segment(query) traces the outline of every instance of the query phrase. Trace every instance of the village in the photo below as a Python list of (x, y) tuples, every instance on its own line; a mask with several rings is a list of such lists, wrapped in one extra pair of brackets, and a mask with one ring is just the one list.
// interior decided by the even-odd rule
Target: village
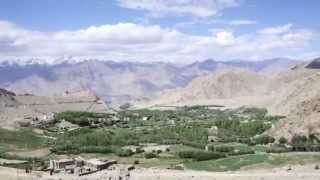
[[(138, 180), (141, 173), (159, 174), (158, 178), (168, 173), (179, 173), (188, 172), (188, 178), (192, 179), (194, 171), (207, 171), (218, 172), (240, 170), (245, 167), (267, 162), (273, 167), (275, 162), (282, 161), (283, 153), (288, 158), (283, 162), (290, 162), (295, 160), (297, 155), (292, 153), (303, 151), (313, 152), (319, 150), (316, 138), (311, 141), (303, 141), (304, 137), (299, 137), (296, 142), (289, 142), (285, 139), (278, 140), (263, 133), (284, 117), (269, 115), (266, 109), (259, 108), (241, 107), (233, 109), (218, 105), (170, 107), (156, 107), (148, 109), (130, 109), (130, 107), (123, 107), (116, 109), (106, 106), (98, 97), (89, 92), (66, 92), (62, 95), (51, 97), (43, 97), (31, 95), (20, 95), (10, 94), (17, 102), (2, 115), (14, 116), (17, 120), (14, 125), (17, 129), (16, 131), (0, 129), (0, 134), (2, 135), (0, 157), (1, 168), (13, 168), (16, 172), (6, 169), (11, 175), (16, 173), (16, 178), (25, 179), (30, 176), (35, 179), (62, 180), (88, 179), (115, 180)], [(312, 154), (303, 154), (303, 158), (307, 163), (320, 157)], [(292, 166), (285, 168), (285, 172), (292, 172)], [(312, 168), (316, 171), (317, 164)]]
[(75, 157), (77, 158), (64, 159), (54, 160), (50, 160), (50, 164), (47, 170), (50, 174), (51, 175), (53, 176), (57, 174), (71, 174), (77, 176), (84, 176), (102, 171), (108, 176), (111, 176), (107, 179), (112, 180), (128, 180), (130, 176), (130, 171), (134, 170), (135, 167), (132, 165), (119, 165), (116, 160), (109, 160), (89, 159), (85, 159), (81, 157)]

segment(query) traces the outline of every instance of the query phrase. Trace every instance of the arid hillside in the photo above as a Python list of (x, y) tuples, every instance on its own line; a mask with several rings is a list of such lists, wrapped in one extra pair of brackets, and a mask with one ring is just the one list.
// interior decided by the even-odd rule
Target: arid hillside
[(165, 93), (153, 99), (148, 102), (139, 104), (149, 106), (188, 105), (201, 104), (224, 105), (228, 107), (253, 106), (263, 107), (268, 109), (270, 113), (278, 115), (284, 115), (288, 117), (277, 124), (270, 132), (274, 136), (279, 137), (283, 136), (288, 137), (292, 137), (295, 133), (307, 135), (316, 133), (320, 133), (320, 126), (317, 122), (320, 116), (319, 108), (320, 104), (320, 69), (318, 69), (319, 58), (307, 63), (302, 63), (287, 69), (286, 71), (274, 74), (264, 74), (247, 70), (239, 69), (234, 68), (213, 73), (209, 75), (197, 78), (189, 83), (186, 87)]
[(2, 128), (13, 128), (21, 126), (21, 122), (26, 125), (32, 123), (33, 120), (51, 120), (54, 113), (68, 111), (83, 111), (100, 113), (114, 113), (114, 111), (110, 108), (91, 91), (69, 92), (54, 96), (38, 96), (29, 94), (19, 95), (15, 95), (14, 93), (4, 90), (0, 90), (0, 124)]
[(320, 73), (320, 69), (315, 68), (315, 60), (309, 64), (305, 66), (306, 68), (302, 71), (308, 71), (307, 76), (304, 76), (299, 79), (295, 80), (287, 89), (287, 94), (275, 108), (279, 109), (283, 112), (287, 112), (287, 118), (281, 121), (273, 127), (270, 131), (271, 135), (278, 137), (284, 136), (285, 137), (290, 138), (297, 134), (300, 135), (319, 135), (320, 133)]
[(46, 96), (51, 96), (67, 90), (79, 91), (80, 90), (91, 90), (105, 101), (115, 104), (122, 104), (127, 102), (144, 98), (166, 90), (184, 87), (193, 79), (228, 67), (239, 67), (251, 70), (257, 72), (274, 72), (289, 67), (297, 61), (283, 58), (276, 59), (264, 60), (254, 62), (252, 61), (224, 61), (206, 60), (183, 65), (179, 64), (158, 62), (148, 63), (126, 62), (118, 62), (99, 60), (91, 60), (79, 62), (69, 62), (69, 61), (53, 64), (40, 64), (36, 63), (20, 64), (9, 62), (0, 63), (0, 87), (22, 94), (28, 93)]
[(184, 88), (178, 89), (171, 91), (165, 93), (156, 98), (152, 100), (148, 103), (162, 105), (167, 105), (173, 103), (187, 104), (195, 102), (204, 101), (211, 101), (213, 104), (215, 100), (228, 100), (241, 97), (253, 96), (258, 94), (263, 95), (266, 88), (266, 82), (270, 80), (267, 76), (248, 70), (236, 68), (232, 68), (223, 70), (204, 76), (197, 78), (192, 81)]
[(1, 112), (5, 109), (3, 108), (12, 107), (16, 107), (18, 104), (15, 98), (15, 94), (12, 92), (8, 91), (4, 89), (0, 89), (0, 112)]

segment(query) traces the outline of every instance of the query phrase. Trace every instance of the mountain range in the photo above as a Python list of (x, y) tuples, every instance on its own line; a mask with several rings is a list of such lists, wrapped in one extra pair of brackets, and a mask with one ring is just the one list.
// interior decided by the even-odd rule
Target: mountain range
[(0, 63), (0, 87), (13, 91), (19, 94), (54, 95), (67, 91), (89, 90), (94, 92), (105, 101), (114, 104), (121, 104), (127, 102), (143, 99), (157, 94), (164, 91), (184, 87), (195, 78), (212, 73), (218, 70), (234, 67), (246, 69), (256, 72), (263, 73), (270, 73), (277, 72), (291, 67), (299, 61), (283, 58), (277, 58), (268, 60), (254, 61), (245, 61), (241, 60), (229, 61), (217, 61), (209, 59), (188, 64), (179, 64), (159, 62), (146, 63), (138, 62), (120, 62), (97, 60), (75, 61), (62, 61), (54, 63), (45, 63), (45, 60), (31, 60), (26, 63), (20, 63), (13, 61), (7, 61)]
[(277, 138), (283, 137), (290, 139), (296, 135), (315, 135), (320, 138), (320, 124), (319, 120), (320, 116), (320, 59), (315, 59), (310, 62), (302, 62), (286, 70), (275, 73), (262, 73), (253, 71), (249, 69), (236, 68), (234, 67), (216, 71), (210, 74), (195, 78), (187, 86), (173, 90), (168, 91), (148, 100), (136, 105), (138, 107), (163, 107), (174, 106), (197, 105), (221, 105), (227, 108), (247, 106), (250, 107), (259, 107), (268, 109), (270, 114), (286, 117), (274, 125), (267, 133)]

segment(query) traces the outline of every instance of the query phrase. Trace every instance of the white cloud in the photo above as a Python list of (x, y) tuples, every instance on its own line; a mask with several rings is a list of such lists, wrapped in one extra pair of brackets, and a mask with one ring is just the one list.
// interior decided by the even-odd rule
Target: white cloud
[(199, 25), (227, 25), (231, 27), (233, 26), (237, 26), (252, 25), (257, 24), (257, 22), (252, 20), (246, 19), (231, 20), (217, 19), (194, 19), (190, 21), (185, 21), (176, 23), (175, 26), (177, 28), (186, 28), (195, 27)]
[(266, 28), (259, 31), (259, 33), (264, 34), (280, 34), (289, 32), (292, 29), (293, 25), (291, 24), (286, 24), (286, 25), (274, 27)]
[(234, 21), (230, 21), (229, 24), (232, 25), (252, 25), (257, 24), (257, 22), (252, 20), (232, 20)]
[(161, 16), (170, 14), (181, 15), (189, 15), (197, 17), (208, 17), (217, 15), (222, 9), (238, 6), (241, 0), (118, 0), (121, 7), (132, 9), (143, 10), (150, 12), (154, 16)]
[(148, 61), (191, 61), (208, 58), (225, 59), (245, 59), (253, 57), (258, 58), (266, 58), (282, 56), (297, 56), (303, 54), (310, 54), (309, 50), (312, 50), (311, 43), (316, 38), (313, 32), (309, 30), (292, 28), (292, 25), (286, 30), (276, 27), (271, 27), (251, 33), (243, 34), (237, 34), (229, 30), (221, 29), (214, 31), (209, 35), (195, 35), (184, 33), (174, 29), (161, 27), (156, 25), (140, 25), (132, 23), (120, 23), (112, 25), (94, 26), (82, 29), (72, 31), (44, 32), (32, 31), (18, 26), (9, 22), (0, 21), (0, 61), (9, 57), (22, 58), (31, 58), (48, 57), (52, 59), (64, 56), (72, 56), (79, 59), (97, 58), (113, 60)]

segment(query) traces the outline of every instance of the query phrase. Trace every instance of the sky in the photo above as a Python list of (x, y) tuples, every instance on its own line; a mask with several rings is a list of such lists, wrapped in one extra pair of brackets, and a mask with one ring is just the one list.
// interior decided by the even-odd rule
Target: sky
[(207, 59), (224, 60), (258, 60), (281, 57), (286, 57), (296, 59), (307, 59), (320, 56), (320, 23), (319, 0), (183, 0), (0, 0), (0, 60), (18, 60), (39, 59), (49, 61), (65, 59), (94, 59), (124, 61), (141, 61), (145, 62), (158, 61), (178, 62), (183, 63)]

